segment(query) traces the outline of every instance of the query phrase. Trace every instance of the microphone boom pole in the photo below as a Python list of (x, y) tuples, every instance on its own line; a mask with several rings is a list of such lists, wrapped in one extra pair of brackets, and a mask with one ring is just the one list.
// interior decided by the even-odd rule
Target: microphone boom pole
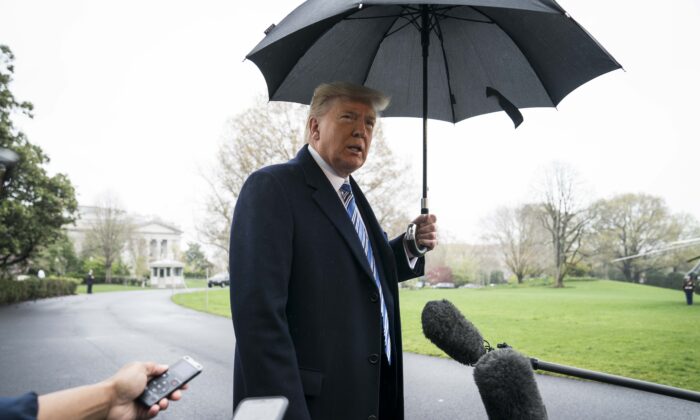
[(530, 358), (533, 369), (562, 374), (566, 375), (610, 384), (654, 393), (696, 402), (700, 402), (700, 393), (693, 391), (664, 385), (610, 374), (557, 364), (539, 360), (535, 358)]

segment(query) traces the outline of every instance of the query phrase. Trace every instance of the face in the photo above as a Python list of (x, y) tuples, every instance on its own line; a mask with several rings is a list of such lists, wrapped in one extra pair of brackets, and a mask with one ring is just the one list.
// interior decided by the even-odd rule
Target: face
[(311, 118), (309, 122), (310, 143), (323, 159), (342, 177), (346, 177), (363, 165), (368, 155), (372, 139), (373, 129), (376, 123), (376, 113), (371, 105), (341, 98), (337, 98), (330, 104), (329, 109), (323, 116), (316, 118)]

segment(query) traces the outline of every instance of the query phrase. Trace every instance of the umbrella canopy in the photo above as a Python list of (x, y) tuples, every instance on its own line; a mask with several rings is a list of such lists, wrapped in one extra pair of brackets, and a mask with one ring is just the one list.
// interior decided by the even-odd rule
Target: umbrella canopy
[[(434, 3), (422, 1), (391, 1), (309, 0), (301, 5), (276, 26), (269, 28), (266, 36), (247, 56), (263, 72), (271, 100), (309, 103), (314, 89), (320, 83), (342, 80), (378, 89), (392, 97), (391, 105), (383, 112), (384, 116), (423, 117), (424, 41), (428, 41), (426, 62), (427, 72), (427, 117), (455, 123), (469, 117), (502, 110), (497, 93), (518, 108), (556, 106), (571, 90), (596, 77), (622, 66), (553, 0), (497, 0), (455, 1), (443, 0)], [(489, 97), (486, 93), (487, 86), (497, 92)]]
[[(322, 83), (345, 81), (377, 89), (391, 97), (391, 103), (382, 116), (423, 117), (423, 194), (420, 213), (428, 214), (427, 185), (427, 119), (431, 118), (455, 123), (473, 116), (503, 110), (513, 119), (516, 127), (523, 121), (518, 108), (535, 107), (554, 107), (571, 91), (595, 77), (622, 66), (553, 0), (442, 0), (437, 2), (388, 0), (360, 2), (349, 0), (308, 0), (286, 17), (279, 25), (268, 28), (266, 36), (247, 56), (262, 72), (266, 81), (270, 100), (309, 103), (315, 88)], [(410, 225), (406, 236), (412, 236)]]

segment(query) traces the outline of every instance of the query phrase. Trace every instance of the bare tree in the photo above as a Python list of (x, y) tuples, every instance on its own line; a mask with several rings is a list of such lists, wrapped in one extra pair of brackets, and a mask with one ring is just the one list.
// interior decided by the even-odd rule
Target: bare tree
[(581, 260), (581, 244), (584, 233), (591, 219), (591, 213), (584, 203), (584, 195), (579, 175), (571, 167), (555, 161), (545, 172), (540, 187), (541, 202), (539, 206), (539, 217), (543, 227), (549, 233), (553, 259), (555, 282), (555, 287), (563, 287), (566, 273)]
[(497, 210), (486, 222), (488, 232), (485, 239), (496, 242), (502, 254), (504, 263), (516, 277), (518, 283), (522, 283), (524, 278), (542, 273), (541, 255), (545, 244), (544, 232), (539, 221), (536, 207), (529, 205), (524, 205), (517, 208), (503, 207)]
[(298, 150), (305, 142), (303, 138), (303, 129), (307, 111), (305, 107), (297, 104), (278, 102), (267, 103), (260, 97), (256, 104), (228, 121), (224, 138), (217, 153), (215, 166), (211, 172), (202, 176), (210, 187), (205, 202), (205, 218), (198, 224), (197, 229), (202, 242), (214, 247), (224, 254), (227, 262), (231, 221), (236, 200), (243, 185), (250, 173), (264, 166), (276, 163), (281, 163), (293, 158)]
[(86, 247), (89, 252), (100, 256), (104, 258), (106, 283), (111, 283), (112, 275), (112, 266), (120, 257), (130, 237), (133, 230), (132, 224), (125, 211), (115, 196), (106, 193), (99, 201), (96, 206), (95, 217), (90, 228), (86, 233)]
[(408, 201), (414, 191), (415, 187), (409, 184), (407, 174), (411, 169), (407, 162), (400, 162), (385, 140), (381, 125), (375, 127), (370, 153), (366, 163), (353, 175), (365, 194), (381, 226), (388, 234), (390, 238), (395, 236), (405, 231), (410, 219), (407, 208), (415, 208), (416, 216), (418, 212), (418, 204), (411, 205)]
[[(285, 102), (267, 102), (261, 98), (254, 106), (229, 120), (223, 142), (220, 146), (216, 158), (216, 163), (211, 172), (202, 176), (210, 187), (205, 202), (205, 216), (197, 228), (201, 242), (218, 249), (227, 262), (231, 221), (235, 203), (244, 182), (252, 172), (267, 165), (286, 162), (295, 156), (299, 149), (305, 144), (304, 129), (309, 107)], [(381, 128), (376, 128), (368, 161), (358, 173), (357, 178), (372, 205), (378, 219), (385, 229), (393, 233), (405, 228), (408, 221), (403, 212), (408, 190), (401, 171), (408, 170), (407, 165), (401, 166), (382, 138)]]
[(150, 272), (148, 264), (149, 255), (148, 254), (148, 246), (145, 239), (136, 235), (130, 234), (127, 243), (127, 248), (133, 262), (132, 272), (138, 277), (147, 277)]

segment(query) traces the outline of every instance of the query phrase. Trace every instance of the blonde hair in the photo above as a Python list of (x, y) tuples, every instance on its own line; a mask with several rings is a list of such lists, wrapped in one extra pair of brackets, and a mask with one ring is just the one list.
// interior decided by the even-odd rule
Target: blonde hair
[(346, 82), (338, 82), (320, 84), (315, 90), (310, 105), (305, 130), (305, 138), (309, 143), (309, 123), (312, 118), (319, 118), (326, 114), (334, 100), (340, 98), (361, 102), (372, 106), (378, 117), (380, 112), (386, 109), (390, 102), (390, 98), (381, 92), (371, 88)]

